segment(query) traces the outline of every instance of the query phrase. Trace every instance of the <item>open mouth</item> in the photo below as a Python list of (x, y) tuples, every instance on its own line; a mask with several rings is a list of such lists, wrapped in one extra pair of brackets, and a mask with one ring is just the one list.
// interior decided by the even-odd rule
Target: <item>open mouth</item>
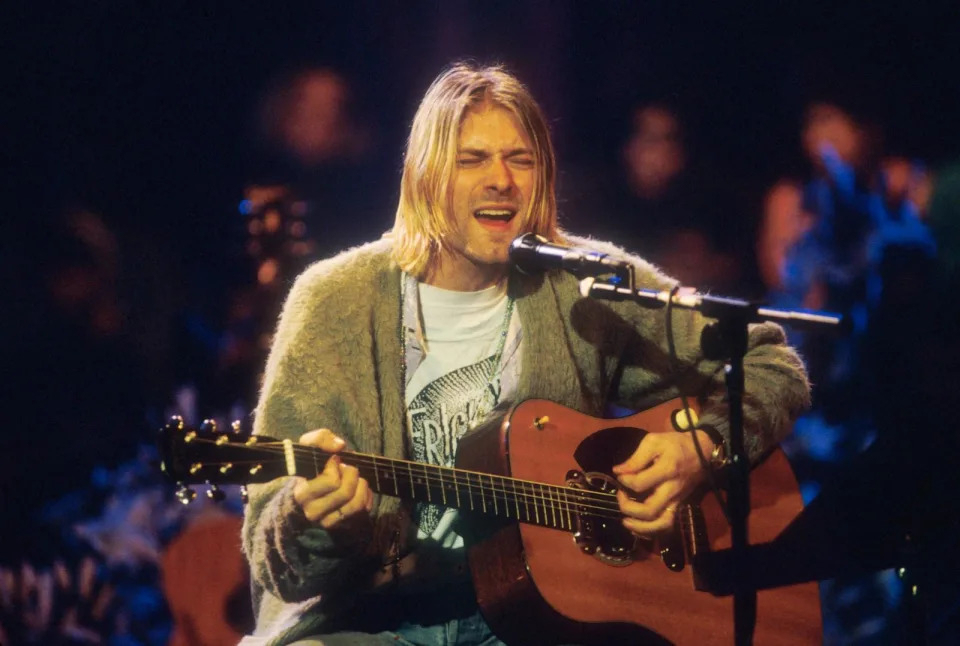
[(500, 223), (508, 223), (515, 215), (517, 211), (510, 209), (499, 209), (485, 208), (474, 211), (474, 217), (479, 220), (493, 224)]

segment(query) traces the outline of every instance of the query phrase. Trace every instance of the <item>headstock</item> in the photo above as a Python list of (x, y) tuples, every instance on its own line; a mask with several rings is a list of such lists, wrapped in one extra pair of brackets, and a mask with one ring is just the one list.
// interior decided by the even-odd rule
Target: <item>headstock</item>
[(178, 499), (186, 505), (197, 497), (188, 484), (208, 484), (207, 497), (218, 502), (225, 497), (218, 485), (242, 485), (267, 482), (287, 474), (282, 442), (265, 436), (256, 436), (242, 430), (239, 422), (233, 422), (230, 431), (219, 431), (215, 420), (206, 420), (196, 429), (186, 426), (182, 418), (175, 416), (161, 429), (158, 442), (163, 473), (180, 487), (177, 493)]

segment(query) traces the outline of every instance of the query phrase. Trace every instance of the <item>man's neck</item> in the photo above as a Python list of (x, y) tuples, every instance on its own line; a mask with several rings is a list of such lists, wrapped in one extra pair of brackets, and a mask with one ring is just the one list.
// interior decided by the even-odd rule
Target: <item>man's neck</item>
[(423, 280), (426, 284), (445, 289), (457, 291), (478, 291), (497, 284), (505, 280), (508, 274), (508, 265), (492, 264), (476, 264), (464, 259), (459, 262), (454, 262), (448, 260), (439, 262), (429, 270)]

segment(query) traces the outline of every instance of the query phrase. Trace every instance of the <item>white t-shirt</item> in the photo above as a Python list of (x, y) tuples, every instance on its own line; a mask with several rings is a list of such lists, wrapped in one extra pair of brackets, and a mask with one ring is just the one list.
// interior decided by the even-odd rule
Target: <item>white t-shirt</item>
[[(482, 419), (498, 403), (510, 399), (515, 391), (518, 371), (519, 321), (514, 313), (507, 322), (508, 298), (505, 284), (474, 292), (460, 292), (438, 288), (411, 280), (406, 283), (408, 289), (416, 289), (418, 299), (405, 298), (412, 304), (405, 307), (407, 373), (406, 400), (414, 460), (445, 466), (453, 466), (459, 439)], [(417, 536), (423, 543), (446, 548), (463, 548), (463, 539), (452, 529), (458, 511), (431, 504), (417, 503), (414, 514)], [(414, 306), (419, 300), (419, 322)], [(496, 356), (502, 343), (500, 358)]]

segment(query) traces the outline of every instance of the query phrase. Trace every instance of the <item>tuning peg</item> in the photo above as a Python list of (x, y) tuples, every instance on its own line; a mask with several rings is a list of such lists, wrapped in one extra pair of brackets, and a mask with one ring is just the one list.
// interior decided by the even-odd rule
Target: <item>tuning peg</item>
[(211, 418), (208, 418), (203, 421), (200, 427), (201, 430), (207, 432), (217, 432), (217, 421)]
[(219, 503), (225, 499), (226, 495), (216, 484), (211, 484), (209, 488), (206, 492), (207, 497), (214, 502)]
[(196, 492), (192, 489), (182, 484), (178, 488), (175, 495), (182, 504), (187, 505), (191, 503), (196, 497)]
[(242, 433), (242, 423), (239, 419), (231, 421), (231, 428), (234, 433), (238, 434)]
[(241, 499), (243, 504), (247, 504), (249, 501), (249, 494), (246, 486), (244, 485), (240, 486), (240, 491)]
[(170, 430), (182, 430), (184, 427), (184, 421), (182, 417), (178, 415), (173, 415), (175, 416), (171, 416), (166, 425), (166, 428)]

